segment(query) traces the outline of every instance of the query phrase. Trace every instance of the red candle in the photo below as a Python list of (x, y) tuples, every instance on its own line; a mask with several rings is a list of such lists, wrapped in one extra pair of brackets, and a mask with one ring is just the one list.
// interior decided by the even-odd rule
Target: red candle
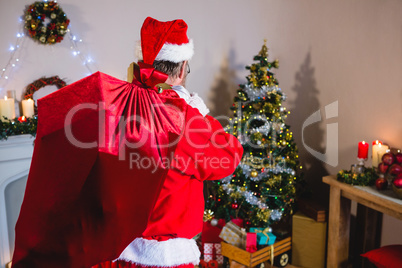
[(367, 159), (368, 157), (369, 144), (364, 141), (360, 142), (359, 141), (358, 148), (358, 158), (363, 159)]

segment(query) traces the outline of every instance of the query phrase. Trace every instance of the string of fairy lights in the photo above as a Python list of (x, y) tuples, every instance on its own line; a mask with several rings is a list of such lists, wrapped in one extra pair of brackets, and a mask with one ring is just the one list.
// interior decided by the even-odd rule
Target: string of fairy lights
[[(19, 68), (24, 61), (21, 57), (21, 50), (24, 46), (27, 37), (24, 31), (24, 20), (20, 18), (20, 27), (18, 31), (15, 36), (17, 38), (14, 44), (9, 47), (10, 54), (9, 59), (6, 64), (1, 70), (0, 75), (0, 93), (5, 89), (12, 77), (14, 72)], [(83, 47), (83, 39), (73, 33), (69, 27), (66, 36), (70, 43), (71, 56), (78, 57), (84, 67), (87, 69), (88, 73), (87, 75), (94, 73), (94, 71), (98, 69), (95, 62), (92, 57), (83, 52), (82, 45)]]

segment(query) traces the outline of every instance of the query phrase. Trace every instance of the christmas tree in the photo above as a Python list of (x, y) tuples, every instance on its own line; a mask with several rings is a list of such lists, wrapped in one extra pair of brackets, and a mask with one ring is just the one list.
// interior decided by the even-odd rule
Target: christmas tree
[(226, 131), (236, 136), (244, 147), (244, 153), (240, 164), (232, 175), (219, 181), (211, 182), (208, 188), (208, 196), (205, 207), (205, 219), (212, 218), (230, 220), (234, 218), (239, 218), (245, 221), (246, 226), (267, 227), (279, 220), (286, 215), (292, 215), (296, 192), (296, 187), (300, 180), (299, 170), (298, 151), (291, 132), (285, 122), (288, 112), (281, 102), (286, 101), (286, 96), (278, 86), (278, 82), (271, 70), (279, 66), (278, 60), (268, 62), (268, 50), (265, 40), (261, 50), (253, 59), (257, 62), (245, 68), (251, 72), (247, 77), (247, 83), (240, 85), (232, 109), (235, 115), (230, 120), (230, 124), (226, 127)]

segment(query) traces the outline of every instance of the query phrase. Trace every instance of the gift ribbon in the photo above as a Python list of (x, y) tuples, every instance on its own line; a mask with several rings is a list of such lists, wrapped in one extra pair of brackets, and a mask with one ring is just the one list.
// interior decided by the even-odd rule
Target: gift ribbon
[(254, 230), (254, 232), (259, 233), (261, 233), (265, 235), (268, 239), (269, 242), (269, 235), (268, 235), (270, 228), (268, 227), (266, 228), (265, 229), (261, 231), (262, 230)]
[[(212, 245), (212, 253), (205, 253), (205, 248), (204, 251), (204, 255), (212, 255), (212, 259), (215, 260), (216, 260), (217, 256), (217, 255), (221, 255), (222, 254), (217, 254), (217, 250), (216, 245), (220, 245), (220, 243), (211, 243)], [(205, 247), (205, 244), (204, 245)]]
[(271, 247), (271, 252), (270, 250), (271, 255), (270, 253), (271, 257), (270, 259), (271, 265), (271, 267), (273, 267), (274, 259), (274, 246), (273, 245), (269, 246)]
[(153, 88), (158, 84), (164, 83), (168, 78), (168, 75), (155, 69), (152, 64), (147, 64), (143, 62), (138, 62), (138, 64), (134, 64), (134, 75), (136, 79), (146, 86), (150, 88)]

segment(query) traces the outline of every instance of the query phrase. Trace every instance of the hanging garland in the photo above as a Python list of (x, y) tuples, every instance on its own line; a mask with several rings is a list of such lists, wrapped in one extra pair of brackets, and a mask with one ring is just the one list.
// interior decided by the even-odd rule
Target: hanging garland
[(36, 136), (37, 128), (37, 116), (34, 116), (30, 118), (27, 118), (23, 116), (22, 116), (15, 120), (11, 120), (9, 119), (0, 121), (0, 140), (5, 140), (10, 136), (26, 134), (31, 134), (32, 136)]
[[(58, 43), (62, 41), (64, 36), (67, 32), (67, 29), (70, 21), (66, 15), (63, 11), (55, 1), (48, 2), (36, 2), (30, 5), (25, 12), (25, 28), (28, 30), (29, 36), (43, 44), (53, 44)], [(45, 26), (45, 18), (51, 19)]]
[(345, 183), (353, 185), (366, 186), (374, 185), (377, 178), (378, 177), (375, 168), (366, 168), (364, 172), (360, 174), (354, 173), (349, 170), (342, 170), (338, 172), (337, 176), (337, 180)]

